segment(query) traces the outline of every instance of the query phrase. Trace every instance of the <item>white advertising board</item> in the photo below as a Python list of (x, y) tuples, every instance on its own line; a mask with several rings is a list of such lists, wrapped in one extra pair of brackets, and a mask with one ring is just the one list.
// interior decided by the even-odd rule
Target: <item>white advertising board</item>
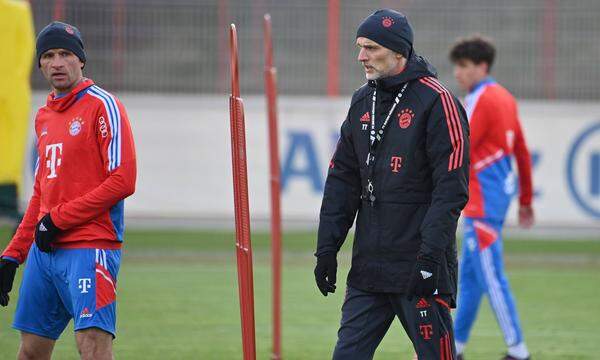
[[(175, 221), (185, 219), (207, 225), (233, 222), (233, 208), (228, 103), (227, 96), (153, 95), (120, 94), (131, 119), (137, 148), (138, 164), (137, 192), (125, 203), (128, 218)], [(520, 102), (520, 112), (525, 133), (533, 156), (535, 196), (534, 205), (539, 226), (600, 227), (600, 104), (568, 102)], [(309, 97), (282, 97), (279, 101), (279, 128), (283, 218), (288, 223), (301, 223), (316, 226), (328, 163), (338, 136), (340, 125), (346, 114), (349, 98), (333, 99)], [(255, 222), (269, 218), (268, 146), (264, 97), (245, 97), (245, 106), (251, 214)], [(34, 104), (40, 106), (45, 96), (36, 93)], [(513, 203), (508, 222), (513, 224), (516, 210)]]

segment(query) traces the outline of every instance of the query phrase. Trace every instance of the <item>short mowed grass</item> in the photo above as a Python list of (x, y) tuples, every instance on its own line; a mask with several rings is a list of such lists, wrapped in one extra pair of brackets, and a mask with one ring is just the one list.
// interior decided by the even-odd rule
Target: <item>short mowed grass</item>
[[(116, 359), (241, 359), (241, 338), (234, 240), (232, 232), (204, 231), (142, 231), (132, 230), (127, 233), (118, 286), (118, 335), (114, 345)], [(507, 270), (516, 297), (527, 342), (535, 359), (599, 359), (600, 349), (600, 241), (586, 240), (548, 240), (508, 239), (505, 243)], [(350, 247), (346, 244), (340, 256), (339, 284), (337, 293), (326, 298), (316, 290), (313, 277), (315, 233), (291, 232), (284, 235), (283, 302), (283, 355), (285, 359), (329, 359), (335, 342), (344, 290), (344, 279), (349, 267)], [(270, 359), (271, 337), (271, 281), (269, 239), (267, 234), (256, 232), (253, 236), (257, 358)], [(486, 301), (484, 301), (466, 353), (467, 359), (498, 359), (505, 350), (500, 331)], [(15, 358), (20, 335), (11, 327), (21, 277), (16, 280), (10, 305), (0, 309), (0, 359)], [(413, 351), (400, 325), (396, 320), (378, 350), (374, 359), (410, 359)], [(54, 359), (78, 359), (71, 326), (56, 344)], [(0, 244), (2, 249), (8, 241), (9, 232), (0, 228)]]

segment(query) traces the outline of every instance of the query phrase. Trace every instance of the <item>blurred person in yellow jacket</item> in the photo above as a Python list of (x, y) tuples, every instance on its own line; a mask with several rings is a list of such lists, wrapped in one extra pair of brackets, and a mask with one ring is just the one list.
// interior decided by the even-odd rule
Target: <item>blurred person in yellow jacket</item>
[(0, 67), (3, 71), (0, 81), (0, 218), (4, 217), (18, 221), (19, 216), (18, 207), (18, 193), (22, 187), (23, 169), (25, 154), (31, 102), (30, 77), (34, 51), (34, 37), (32, 16), (30, 6), (27, 1), (10, 0), (0, 0), (0, 45), (3, 54), (0, 58)]

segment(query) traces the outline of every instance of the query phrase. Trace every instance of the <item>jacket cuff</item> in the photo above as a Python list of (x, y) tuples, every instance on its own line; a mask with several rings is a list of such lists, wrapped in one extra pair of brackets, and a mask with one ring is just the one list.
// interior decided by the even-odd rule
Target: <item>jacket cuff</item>
[(319, 250), (313, 255), (316, 257), (326, 256), (331, 254), (336, 255), (337, 255), (337, 251), (329, 249), (321, 249), (323, 250)]
[(59, 231), (68, 230), (63, 226), (59, 226), (58, 223), (59, 217), (57, 214), (58, 209), (57, 211), (58, 206), (52, 208), (48, 214), (51, 222), (55, 229), (55, 230)]
[(19, 261), (15, 258), (14, 258), (7, 256), (1, 256), (0, 258), (4, 260), (7, 260), (15, 263), (19, 265), (20, 264)]

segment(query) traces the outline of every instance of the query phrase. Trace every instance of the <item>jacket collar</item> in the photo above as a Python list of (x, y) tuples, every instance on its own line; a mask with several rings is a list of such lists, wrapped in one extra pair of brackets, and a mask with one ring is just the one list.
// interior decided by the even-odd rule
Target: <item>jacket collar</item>
[(73, 104), (77, 101), (79, 97), (78, 94), (82, 91), (95, 84), (91, 79), (84, 78), (74, 89), (72, 89), (69, 93), (57, 98), (52, 91), (47, 97), (46, 106), (52, 110), (58, 112), (62, 112), (66, 110)]
[(378, 89), (388, 90), (391, 91), (396, 89), (400, 87), (403, 83), (407, 81), (406, 77), (403, 73), (407, 70), (408, 65), (398, 74), (375, 80), (370, 80), (369, 85)]
[(496, 82), (494, 78), (490, 76), (487, 76), (476, 84), (469, 90), (468, 94), (470, 94), (474, 93), (484, 86), (488, 84), (491, 84)]
[(368, 85), (374, 88), (381, 89), (385, 91), (398, 91), (405, 82), (424, 77), (432, 76), (433, 77), (437, 77), (437, 72), (433, 66), (424, 58), (422, 56), (418, 55), (413, 52), (404, 69), (399, 74), (375, 80), (369, 80)]

